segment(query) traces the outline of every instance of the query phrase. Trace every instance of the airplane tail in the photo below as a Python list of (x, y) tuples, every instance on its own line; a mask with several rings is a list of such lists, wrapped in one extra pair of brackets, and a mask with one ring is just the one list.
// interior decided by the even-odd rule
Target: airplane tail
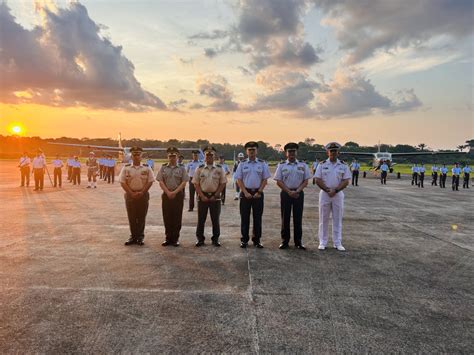
[(118, 138), (118, 147), (122, 149), (123, 149), (121, 135), (121, 134), (119, 131)]

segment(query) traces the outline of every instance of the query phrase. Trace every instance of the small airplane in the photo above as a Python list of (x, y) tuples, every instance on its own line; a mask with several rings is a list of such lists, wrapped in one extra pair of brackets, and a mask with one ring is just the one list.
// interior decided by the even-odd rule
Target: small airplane
[[(458, 151), (454, 152), (437, 152), (429, 151), (407, 152), (401, 152), (391, 153), (387, 151), (382, 152), (380, 148), (381, 144), (377, 144), (378, 148), (377, 152), (362, 152), (340, 151), (339, 154), (342, 155), (346, 155), (356, 157), (372, 157), (372, 166), (375, 171), (379, 170), (384, 161), (389, 167), (391, 173), (393, 173), (393, 168), (397, 163), (393, 162), (393, 158), (396, 157), (421, 156), (446, 155), (452, 155), (471, 154), (472, 148), (471, 146), (470, 150), (466, 152), (462, 152)], [(324, 153), (327, 151), (310, 151), (310, 153)]]
[[(93, 145), (81, 144), (67, 143), (47, 142), (50, 144), (56, 145), (77, 147), (82, 148), (86, 148), (108, 152), (113, 152), (118, 153), (120, 159), (123, 163), (127, 163), (131, 161), (132, 157), (130, 151), (131, 147), (123, 147), (121, 138), (121, 134), (119, 132), (118, 141), (118, 146), (105, 146)], [(203, 151), (199, 148), (181, 148), (180, 146), (179, 151), (191, 151), (198, 150), (200, 155), (199, 159), (202, 160), (204, 159)], [(167, 148), (161, 147), (142, 147), (143, 151), (166, 151)]]

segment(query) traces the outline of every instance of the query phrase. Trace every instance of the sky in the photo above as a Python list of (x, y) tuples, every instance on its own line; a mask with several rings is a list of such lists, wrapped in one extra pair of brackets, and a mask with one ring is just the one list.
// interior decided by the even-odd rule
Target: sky
[(184, 1), (112, 0), (55, 1), (51, 0), (0, 0), (0, 134), (11, 134), (12, 126), (21, 126), (23, 135), (47, 137), (116, 137), (120, 131), (125, 138), (160, 139), (207, 139), (213, 142), (241, 143), (251, 140), (261, 140), (274, 144), (313, 138), (319, 143), (354, 141), (362, 145), (426, 143), (432, 149), (451, 149), (474, 137), (473, 56), (474, 2), (470, 0), (423, 0), (401, 1), (377, 0), (243, 0), (239, 1), (193, 0)]

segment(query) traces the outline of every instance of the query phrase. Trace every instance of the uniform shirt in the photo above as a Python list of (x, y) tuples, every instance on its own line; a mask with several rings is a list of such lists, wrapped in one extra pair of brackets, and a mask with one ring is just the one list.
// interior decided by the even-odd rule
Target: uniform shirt
[(26, 167), (30, 165), (31, 163), (31, 161), (29, 157), (21, 157), (19, 161), (19, 166), (22, 167)]
[(93, 170), (97, 169), (98, 165), (97, 160), (94, 158), (88, 158), (87, 162), (86, 160), (86, 165), (87, 165), (89, 170), (93, 171)]
[(56, 159), (52, 161), (52, 166), (53, 164), (54, 168), (62, 168), (63, 166), (63, 164), (62, 160), (58, 159)]
[(328, 159), (323, 162), (319, 164), (316, 172), (315, 177), (322, 179), (324, 183), (328, 188), (333, 189), (337, 188), (343, 180), (348, 180), (352, 177), (348, 166), (340, 161), (338, 158), (334, 164)]
[(67, 160), (67, 166), (73, 167), (74, 163), (75, 160), (70, 158), (68, 159)]
[(39, 156), (41, 157), (35, 157), (33, 160), (32, 165), (33, 169), (40, 169), (45, 168), (46, 165), (43, 156)]
[(419, 167), (417, 166), (413, 166), (411, 169), (412, 173), (419, 173)]
[(122, 169), (120, 173), (118, 178), (119, 182), (125, 184), (133, 191), (140, 191), (144, 188), (147, 183), (154, 181), (154, 177), (153, 172), (149, 166), (145, 165), (140, 165), (136, 166), (132, 164), (126, 164)]
[(224, 171), (220, 165), (212, 164), (213, 165), (201, 164), (195, 171), (194, 175), (192, 179), (193, 183), (200, 185), (202, 191), (207, 193), (211, 193), (216, 192), (220, 184), (226, 183), (227, 181)]
[(316, 172), (317, 166), (318, 168), (319, 163), (320, 162), (316, 161), (314, 163), (313, 161), (312, 167), (314, 172)]
[(419, 167), (419, 172), (421, 173), (425, 173), (426, 170), (424, 166), (420, 166), (422, 167)]
[(158, 181), (162, 181), (170, 191), (174, 191), (183, 181), (189, 181), (189, 177), (186, 171), (186, 168), (182, 165), (178, 165), (172, 166), (168, 164), (163, 164), (157, 174), (156, 179)]
[(434, 174), (434, 172), (438, 172), (439, 168), (436, 166), (432, 166), (431, 170)]
[(351, 169), (354, 171), (358, 171), (360, 168), (360, 164), (356, 162), (353, 162), (351, 165)]
[(471, 172), (471, 168), (469, 166), (465, 166), (462, 170), (465, 174), (469, 174)]
[(79, 160), (76, 161), (75, 159), (72, 163), (72, 167), (75, 168), (79, 168), (79, 169), (81, 168), (81, 164)]
[(445, 167), (441, 167), (440, 170), (441, 173), (443, 174), (447, 174), (448, 170), (449, 169)]
[(296, 189), (306, 180), (312, 177), (308, 167), (306, 163), (296, 160), (295, 162), (291, 162), (288, 160), (283, 163), (279, 164), (277, 168), (274, 176), (274, 180), (278, 181), (282, 181), (289, 189)]
[(384, 163), (385, 164), (382, 164), (380, 168), (381, 170), (382, 171), (387, 172), (389, 169), (388, 165)]
[(452, 170), (452, 174), (458, 176), (459, 176), (461, 172), (461, 168), (459, 167), (453, 167)]
[(235, 173), (234, 178), (237, 179), (241, 179), (246, 189), (250, 189), (254, 190), (259, 188), (261, 184), (262, 180), (267, 179), (271, 177), (267, 164), (263, 161), (259, 159), (251, 160), (247, 159), (241, 162), (240, 162)]
[(221, 165), (226, 175), (231, 172), (230, 171), (230, 170), (227, 164), (224, 163), (222, 164)]
[(115, 159), (111, 158), (113, 159), (109, 159), (108, 166), (111, 167), (115, 167), (116, 163)]
[(193, 178), (196, 169), (202, 164), (199, 160), (193, 161), (195, 160), (191, 161), (186, 165), (186, 171), (189, 177)]
[(152, 159), (148, 159), (146, 162), (146, 163), (153, 171), (154, 167), (154, 160)]

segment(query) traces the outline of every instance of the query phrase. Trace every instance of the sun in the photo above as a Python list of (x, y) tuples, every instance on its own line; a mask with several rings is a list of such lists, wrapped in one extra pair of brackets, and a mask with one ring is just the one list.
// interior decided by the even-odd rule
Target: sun
[(22, 126), (23, 125), (17, 124), (12, 124), (9, 128), (9, 130), (12, 134), (16, 135), (20, 135), (22, 134), (24, 130)]

